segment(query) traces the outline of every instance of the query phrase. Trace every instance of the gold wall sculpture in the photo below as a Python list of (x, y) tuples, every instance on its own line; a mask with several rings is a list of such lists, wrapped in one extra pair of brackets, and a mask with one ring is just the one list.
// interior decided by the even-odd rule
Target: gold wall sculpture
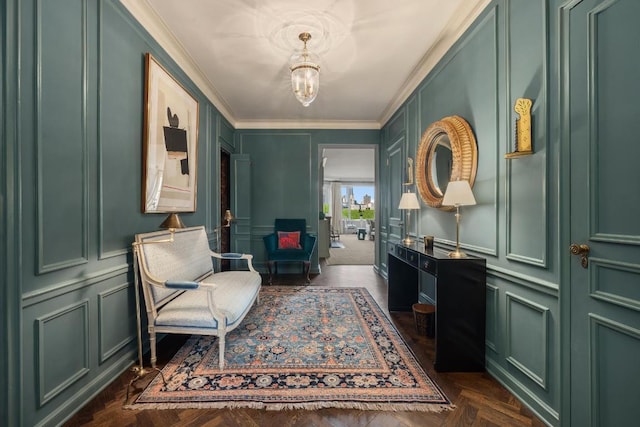
[(530, 99), (522, 98), (518, 98), (514, 105), (514, 111), (519, 114), (519, 119), (516, 119), (515, 126), (515, 149), (513, 152), (505, 154), (505, 158), (508, 159), (533, 154), (532, 148), (531, 131), (531, 113), (532, 102)]

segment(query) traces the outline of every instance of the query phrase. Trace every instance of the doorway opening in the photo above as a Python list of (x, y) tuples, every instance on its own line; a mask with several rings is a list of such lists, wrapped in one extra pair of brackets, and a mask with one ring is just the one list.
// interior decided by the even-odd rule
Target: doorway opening
[[(220, 220), (224, 218), (226, 210), (231, 209), (231, 184), (230, 182), (231, 172), (230, 168), (231, 164), (231, 154), (224, 150), (220, 150), (220, 157)], [(219, 250), (221, 253), (230, 252), (230, 227), (220, 227), (219, 244)], [(230, 269), (230, 260), (221, 260), (221, 270), (226, 271)]]
[[(350, 145), (327, 145), (319, 148), (321, 161), (320, 174), (322, 184), (320, 198), (321, 223), (319, 227), (319, 253), (327, 266), (336, 265), (374, 265), (376, 253), (375, 247), (377, 223), (376, 209), (377, 191), (377, 147), (373, 145), (356, 146)], [(326, 249), (322, 246), (326, 241)]]

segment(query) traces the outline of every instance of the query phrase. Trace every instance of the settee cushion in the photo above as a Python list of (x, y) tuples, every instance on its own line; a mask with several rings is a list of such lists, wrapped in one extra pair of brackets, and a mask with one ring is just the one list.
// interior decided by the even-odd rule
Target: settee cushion
[(159, 312), (155, 322), (155, 326), (168, 326), (218, 329), (218, 324), (209, 310), (208, 301), (208, 293), (211, 292), (215, 306), (220, 307), (227, 320), (226, 325), (228, 327), (241, 320), (251, 307), (251, 303), (259, 292), (262, 279), (258, 273), (250, 274), (245, 271), (226, 271), (217, 273), (203, 280), (199, 289), (185, 292), (166, 304)]

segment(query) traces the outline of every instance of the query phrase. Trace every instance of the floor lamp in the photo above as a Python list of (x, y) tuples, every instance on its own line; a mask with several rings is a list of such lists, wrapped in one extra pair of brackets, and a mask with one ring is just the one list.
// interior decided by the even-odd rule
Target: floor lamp
[(408, 245), (412, 244), (414, 241), (410, 236), (409, 232), (410, 222), (410, 216), (411, 210), (416, 210), (420, 209), (420, 205), (417, 198), (416, 194), (411, 192), (406, 192), (402, 194), (398, 209), (407, 211), (407, 223), (405, 229), (405, 238), (402, 240), (403, 244)]
[[(138, 263), (139, 253), (139, 248), (141, 245), (171, 243), (174, 241), (175, 228), (168, 228), (170, 235), (169, 239), (151, 240), (144, 242), (132, 242), (133, 254), (134, 286), (135, 296), (136, 315), (137, 327), (138, 364), (131, 369), (136, 375), (128, 384), (125, 399), (125, 403), (128, 401), (130, 388), (135, 382), (148, 374), (151, 370), (145, 369), (143, 361), (142, 339), (141, 320), (141, 316), (140, 312), (141, 308), (140, 299), (139, 267)], [(163, 381), (166, 385), (166, 381), (160, 369), (154, 367), (153, 370), (159, 371)], [(183, 225), (179, 228), (184, 228), (184, 223)]]
[(469, 182), (465, 180), (461, 180), (457, 181), (452, 181), (448, 183), (446, 191), (441, 205), (448, 206), (456, 206), (456, 250), (447, 254), (451, 258), (462, 258), (466, 257), (466, 254), (460, 250), (459, 227), (460, 229), (460, 206), (469, 205), (475, 205), (476, 201), (472, 192)]

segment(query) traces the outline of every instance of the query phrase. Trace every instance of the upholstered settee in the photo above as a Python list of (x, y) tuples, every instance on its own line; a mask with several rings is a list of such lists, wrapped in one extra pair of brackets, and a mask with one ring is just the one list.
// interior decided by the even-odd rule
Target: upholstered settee
[(306, 277), (306, 281), (310, 282), (309, 275), (310, 263), (311, 257), (317, 241), (317, 236), (306, 233), (306, 219), (301, 219), (276, 218), (274, 224), (274, 232), (263, 237), (264, 242), (267, 255), (267, 264), (269, 275), (269, 283), (272, 283), (272, 273), (274, 269), (277, 275), (277, 264), (280, 262), (301, 262), (303, 266), (303, 273)]
[[(261, 285), (261, 277), (252, 266), (252, 254), (219, 254), (210, 250), (207, 234), (203, 226), (138, 234), (133, 245), (145, 303), (148, 322), (152, 367), (156, 362), (156, 333), (169, 333), (207, 335), (217, 336), (219, 340), (219, 368), (224, 369), (225, 334), (237, 328), (258, 298)], [(249, 270), (214, 272), (212, 258), (245, 260)]]

